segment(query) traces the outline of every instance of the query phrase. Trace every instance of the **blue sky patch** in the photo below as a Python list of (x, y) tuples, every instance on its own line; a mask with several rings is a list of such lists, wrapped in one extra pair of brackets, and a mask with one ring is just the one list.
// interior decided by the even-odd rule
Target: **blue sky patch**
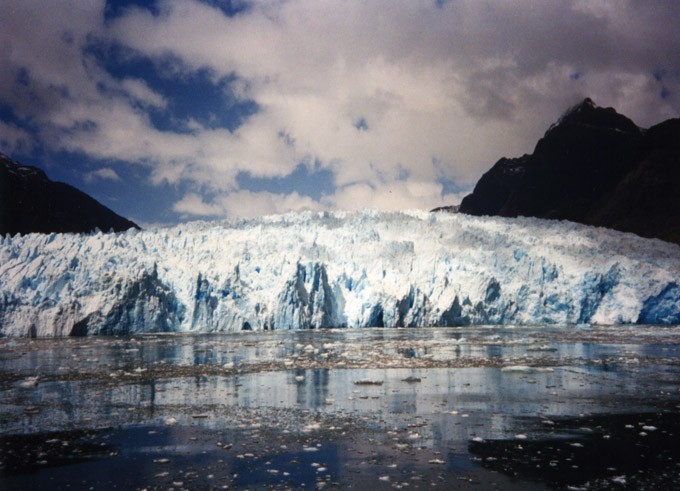
[(259, 110), (257, 103), (251, 100), (239, 100), (230, 86), (239, 79), (235, 75), (219, 78), (208, 68), (195, 71), (186, 71), (179, 60), (170, 57), (157, 61), (137, 54), (131, 50), (117, 45), (107, 45), (100, 43), (94, 43), (87, 49), (97, 60), (101, 66), (117, 79), (131, 78), (144, 80), (148, 86), (167, 100), (168, 104), (166, 108), (149, 108), (148, 113), (153, 124), (158, 130), (182, 133), (192, 132), (187, 123), (192, 120), (209, 129), (224, 128), (233, 132), (250, 116)]
[[(187, 191), (189, 187), (187, 184), (172, 185), (165, 183), (150, 185), (150, 169), (140, 165), (133, 166), (121, 161), (98, 161), (94, 166), (92, 160), (80, 154), (68, 152), (59, 152), (51, 157), (55, 164), (45, 169), (49, 179), (70, 183), (117, 213), (143, 225), (145, 221), (152, 220), (161, 223), (173, 224), (178, 222), (177, 214), (173, 210), (173, 206)], [(87, 179), (90, 173), (105, 167), (113, 169), (121, 180), (96, 178)], [(144, 200), (139, 200), (139, 196), (144, 196)]]
[(219, 8), (225, 15), (229, 17), (233, 17), (239, 14), (246, 13), (250, 8), (250, 2), (243, 0), (200, 0), (201, 2), (213, 7)]
[(354, 125), (357, 130), (362, 131), (367, 131), (369, 128), (368, 124), (365, 118), (361, 117)]
[(120, 16), (128, 9), (132, 7), (137, 7), (147, 9), (154, 15), (158, 15), (159, 11), (155, 0), (106, 0), (106, 3), (104, 11), (104, 16), (105, 22)]

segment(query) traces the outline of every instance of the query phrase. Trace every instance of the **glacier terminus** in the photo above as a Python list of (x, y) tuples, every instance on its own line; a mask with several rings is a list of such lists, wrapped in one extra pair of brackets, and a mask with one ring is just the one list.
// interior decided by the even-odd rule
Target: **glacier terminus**
[(60, 337), (73, 335), (126, 334), (149, 332), (208, 332), (345, 327), (455, 326), (481, 324), (531, 325), (550, 324), (680, 324), (680, 245), (568, 222), (524, 218), (508, 219), (415, 211), (389, 212), (368, 210), (359, 212), (306, 212), (222, 222), (193, 222), (167, 228), (117, 233), (71, 234), (34, 234), (0, 237), (0, 336)]

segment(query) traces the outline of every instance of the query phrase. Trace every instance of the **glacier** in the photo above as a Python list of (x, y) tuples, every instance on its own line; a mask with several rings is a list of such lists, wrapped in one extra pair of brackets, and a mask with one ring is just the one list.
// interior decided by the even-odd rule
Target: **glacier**
[(391, 212), (368, 210), (357, 212), (306, 212), (220, 222), (192, 222), (169, 228), (118, 233), (70, 234), (34, 234), (0, 237), (0, 336), (53, 337), (154, 332), (205, 332), (342, 327), (454, 326), (480, 324), (538, 325), (543, 324), (680, 324), (680, 245), (563, 221), (549, 221), (531, 218), (497, 218), (417, 211)]

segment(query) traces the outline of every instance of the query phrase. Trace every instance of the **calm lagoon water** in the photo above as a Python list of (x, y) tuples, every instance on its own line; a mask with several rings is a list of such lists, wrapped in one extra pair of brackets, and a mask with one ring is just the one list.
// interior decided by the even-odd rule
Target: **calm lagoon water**
[(151, 335), (126, 338), (0, 339), (0, 489), (372, 489), (679, 489), (680, 483), (680, 353), (680, 327), (620, 326), (603, 328), (552, 327), (532, 328), (489, 327), (251, 332), (213, 335)]

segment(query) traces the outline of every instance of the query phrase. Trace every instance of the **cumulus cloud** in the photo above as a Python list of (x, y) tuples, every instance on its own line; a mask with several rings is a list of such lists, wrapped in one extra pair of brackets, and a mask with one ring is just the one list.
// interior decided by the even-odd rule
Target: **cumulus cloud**
[[(563, 110), (587, 95), (603, 106), (613, 106), (645, 127), (680, 112), (680, 3), (627, 1), (459, 0), (454, 2), (289, 0), (242, 2), (243, 10), (229, 18), (217, 3), (194, 0), (157, 0), (154, 11), (136, 7), (125, 8), (116, 19), (104, 20), (104, 0), (61, 0), (48, 6), (38, 0), (7, 0), (2, 4), (3, 29), (0, 33), (0, 101), (40, 128), (40, 138), (51, 149), (79, 152), (96, 159), (114, 159), (149, 168), (152, 183), (188, 184), (190, 191), (173, 208), (185, 216), (249, 215), (298, 209), (435, 207), (460, 198), (445, 194), (441, 181), (455, 181), (461, 187), (469, 186), (501, 156), (516, 156), (531, 151), (534, 143)], [(254, 101), (259, 109), (234, 130), (206, 126), (188, 117), (182, 131), (157, 128), (151, 111), (172, 111), (172, 102), (139, 77), (115, 78), (87, 47), (94, 41), (120, 46), (159, 65), (171, 59), (171, 69), (177, 78), (204, 71), (216, 81), (231, 80), (226, 87), (236, 99)], [(335, 191), (317, 201), (298, 194), (253, 193), (239, 187), (237, 177), (242, 171), (263, 179), (290, 175), (301, 163), (333, 172)]]

